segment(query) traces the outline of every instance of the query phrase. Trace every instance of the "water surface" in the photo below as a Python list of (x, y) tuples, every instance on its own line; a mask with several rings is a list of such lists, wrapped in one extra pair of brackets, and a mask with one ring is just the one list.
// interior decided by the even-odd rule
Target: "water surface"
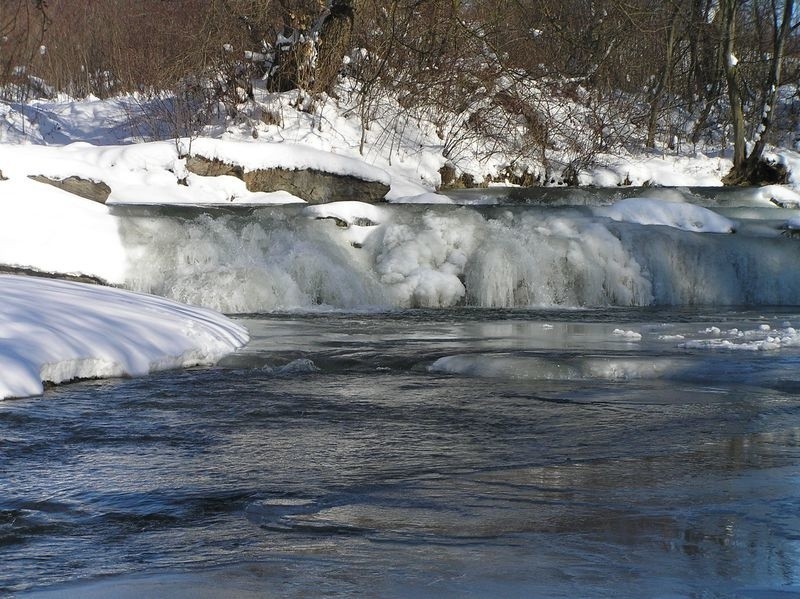
[[(635, 309), (587, 310), (420, 310), (370, 314), (324, 313), (240, 317), (254, 337), (249, 346), (214, 369), (164, 373), (140, 379), (87, 382), (49, 390), (42, 398), (0, 402), (0, 595), (53, 597), (158, 596), (591, 596), (774, 596), (779, 592), (800, 591), (800, 377), (800, 352), (784, 333), (800, 320), (800, 309)], [(778, 335), (781, 330), (788, 343), (778, 350), (717, 349), (710, 341), (748, 342)]]

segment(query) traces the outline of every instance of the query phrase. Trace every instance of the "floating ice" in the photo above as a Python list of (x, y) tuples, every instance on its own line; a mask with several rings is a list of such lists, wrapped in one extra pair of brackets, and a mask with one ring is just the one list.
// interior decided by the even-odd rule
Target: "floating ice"
[(714, 337), (709, 338), (690, 340), (680, 344), (678, 347), (686, 349), (710, 349), (754, 351), (778, 350), (791, 347), (800, 347), (800, 333), (790, 325), (780, 329), (773, 329), (770, 325), (762, 324), (755, 329), (743, 330), (736, 328), (723, 331), (718, 327), (710, 327), (700, 332)]
[(641, 333), (635, 332), (637, 331), (618, 329), (613, 329), (612, 335), (622, 338), (629, 341), (641, 341), (642, 337)]

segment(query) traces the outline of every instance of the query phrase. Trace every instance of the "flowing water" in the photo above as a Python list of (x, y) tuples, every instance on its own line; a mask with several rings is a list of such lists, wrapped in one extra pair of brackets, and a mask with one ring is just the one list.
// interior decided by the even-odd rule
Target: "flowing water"
[(480, 596), (561, 597), (610, 596), (782, 597), (800, 593), (800, 244), (778, 226), (796, 211), (712, 198), (704, 204), (736, 221), (736, 233), (703, 233), (609, 221), (589, 202), (514, 202), (499, 206), (387, 207), (357, 219), (317, 220), (304, 208), (121, 210), (122, 230), (133, 258), (129, 286), (227, 310), (251, 331), (251, 344), (215, 368), (163, 373), (140, 379), (83, 382), (48, 390), (44, 397), (0, 402), (0, 595), (44, 597)]

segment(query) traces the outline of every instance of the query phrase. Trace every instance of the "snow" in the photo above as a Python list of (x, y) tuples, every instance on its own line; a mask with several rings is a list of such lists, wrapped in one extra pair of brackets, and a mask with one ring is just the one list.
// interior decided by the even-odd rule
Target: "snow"
[(185, 141), (182, 146), (193, 154), (241, 166), (248, 170), (254, 170), (266, 167), (278, 167), (290, 170), (312, 169), (343, 176), (352, 176), (368, 181), (373, 181), (390, 185), (391, 179), (389, 173), (362, 160), (333, 152), (320, 150), (301, 144), (288, 142), (274, 143), (254, 140), (248, 141), (239, 141), (203, 138), (192, 141), (190, 148)]
[(754, 202), (759, 202), (765, 206), (775, 206), (793, 208), (800, 206), (800, 192), (790, 187), (778, 185), (767, 185), (750, 190), (748, 193)]
[[(64, 146), (18, 145), (0, 144), (0, 170), (9, 180), (22, 180), (31, 175), (43, 175), (57, 180), (73, 176), (105, 183), (112, 189), (107, 204), (199, 204), (203, 205), (246, 204), (274, 204), (297, 203), (303, 200), (285, 191), (266, 192), (250, 192), (243, 181), (233, 176), (205, 177), (191, 174), (186, 169), (185, 160), (180, 157), (184, 148), (174, 142), (153, 142), (128, 145), (93, 146), (81, 141)], [(246, 170), (262, 168), (313, 169), (337, 175), (350, 175), (366, 180), (389, 184), (391, 179), (386, 172), (355, 159), (290, 143), (233, 142), (210, 139), (192, 140), (191, 150), (193, 154), (241, 166)]]
[(189, 307), (166, 299), (106, 287), (31, 277), (0, 275), (0, 399), (42, 394), (43, 382), (58, 383), (80, 378), (139, 376), (158, 370), (213, 364), (225, 355), (244, 345), (249, 340), (246, 330), (223, 316), (208, 309)]
[(49, 185), (23, 178), (0, 181), (0, 264), (40, 270), (45, 272), (77, 275), (82, 274), (96, 277), (110, 283), (118, 284), (123, 282), (127, 268), (127, 256), (118, 231), (118, 221), (105, 206), (82, 198)]
[(332, 218), (346, 225), (345, 237), (350, 244), (356, 246), (363, 246), (381, 223), (389, 219), (386, 209), (376, 205), (352, 201), (343, 201), (311, 206), (307, 206), (304, 210), (304, 215), (310, 218), (319, 219)]
[(628, 198), (617, 202), (609, 207), (596, 208), (595, 213), (617, 221), (649, 225), (661, 225), (677, 228), (682, 230), (707, 233), (732, 233), (736, 227), (733, 221), (705, 208), (691, 204), (657, 199), (643, 198)]
[(722, 185), (722, 178), (732, 169), (732, 163), (728, 158), (711, 157), (699, 152), (692, 155), (672, 155), (662, 154), (653, 156), (632, 154), (621, 152), (615, 155), (598, 155), (599, 165), (588, 169), (579, 175), (579, 183), (583, 185), (604, 186), (614, 186), (628, 184), (635, 186), (704, 187), (716, 187)]
[[(531, 175), (550, 185), (563, 184), (560, 172), (572, 159), (566, 141), (576, 136), (578, 143), (589, 143), (582, 126), (583, 104), (549, 97), (542, 89), (526, 90), (545, 121), (557, 123), (547, 165), (535, 157), (522, 158), (515, 144), (529, 143), (512, 132), (503, 144), (470, 136), (462, 140), (464, 119), (472, 112), (444, 117), (444, 128), (423, 117), (398, 119), (391, 116), (402, 110), (391, 98), (382, 98), (365, 125), (350, 93), (352, 82), (343, 82), (337, 100), (325, 99), (309, 110), (296, 91), (273, 95), (257, 87), (248, 118), (212, 120), (197, 137), (172, 139), (152, 145), (140, 143), (173, 135), (162, 113), (169, 104), (169, 97), (146, 98), (132, 94), (106, 100), (59, 98), (52, 100), (34, 100), (23, 108), (0, 103), (0, 143), (18, 146), (47, 145), (50, 151), (26, 164), (49, 168), (53, 173), (26, 173), (70, 176), (67, 157), (82, 163), (85, 174), (106, 181), (113, 189), (111, 202), (218, 203), (280, 203), (281, 197), (253, 197), (239, 190), (229, 194), (204, 187), (172, 189), (182, 171), (177, 156), (192, 153), (237, 164), (248, 170), (275, 166), (289, 169), (310, 168), (382, 182), (391, 188), (385, 199), (395, 202), (439, 203), (447, 200), (433, 191), (440, 182), (439, 170), (447, 163), (483, 184), (506, 180), (511, 164), (514, 176)], [(707, 148), (701, 144), (690, 151), (634, 153), (622, 147), (596, 155), (596, 166), (580, 170), (577, 181), (582, 185), (720, 186), (732, 163), (727, 156), (700, 151)], [(102, 159), (86, 146), (80, 151), (69, 151), (72, 142), (85, 142), (110, 149), (135, 144), (149, 159), (122, 156), (122, 160)], [(800, 154), (783, 149), (767, 152), (766, 157), (788, 165), (791, 177), (800, 172)], [(126, 163), (135, 166), (130, 175), (147, 171), (147, 184), (139, 177), (137, 189), (122, 193), (110, 178), (124, 184)], [(8, 156), (1, 156), (0, 169), (5, 171)], [(499, 87), (519, 85), (511, 80)], [(54, 145), (63, 146), (64, 152), (54, 151)]]

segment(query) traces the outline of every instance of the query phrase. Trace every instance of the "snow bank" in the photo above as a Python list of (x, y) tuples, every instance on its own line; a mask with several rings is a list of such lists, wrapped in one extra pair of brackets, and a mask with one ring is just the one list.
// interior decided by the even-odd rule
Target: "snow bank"
[(765, 206), (776, 206), (788, 208), (795, 208), (800, 207), (800, 192), (790, 187), (778, 185), (768, 185), (747, 190), (747, 194), (754, 203), (757, 202)]
[(212, 310), (186, 306), (169, 300), (105, 287), (30, 277), (0, 275), (0, 399), (42, 394), (44, 381), (56, 383), (82, 378), (144, 375), (152, 371), (214, 363), (247, 342), (248, 335), (245, 329)]
[(686, 231), (720, 233), (732, 233), (735, 229), (734, 222), (708, 209), (691, 204), (646, 198), (629, 198), (615, 203), (609, 207), (595, 208), (595, 213), (599, 216), (605, 216), (617, 221), (649, 225), (659, 225), (668, 226)]
[[(390, 98), (383, 98), (366, 128), (358, 116), (348, 82), (339, 89), (339, 99), (322, 102), (312, 111), (300, 110), (296, 91), (276, 95), (257, 87), (251, 117), (210, 123), (199, 138), (156, 142), (160, 148), (146, 147), (146, 154), (170, 155), (166, 161), (157, 159), (145, 167), (149, 180), (122, 196), (112, 195), (112, 202), (153, 202), (156, 195), (162, 203), (277, 203), (287, 198), (254, 196), (245, 191), (212, 190), (189, 177), (189, 186), (175, 191), (175, 182), (187, 175), (176, 155), (190, 152), (236, 164), (250, 170), (273, 166), (291, 169), (310, 168), (386, 183), (392, 188), (385, 198), (399, 202), (433, 203), (446, 201), (432, 192), (441, 181), (440, 170), (446, 164), (454, 165), (458, 172), (472, 176), (476, 182), (503, 181), (508, 175), (538, 177), (546, 185), (563, 185), (561, 170), (574, 158), (569, 150), (565, 139), (554, 139), (554, 148), (548, 149), (549, 169), (536, 157), (521, 158), (516, 134), (498, 146), (496, 139), (463, 136), (463, 120), (469, 113), (448, 115), (443, 129), (440, 117), (435, 123), (425, 118), (407, 119), (400, 128), (394, 115), (404, 111)], [(63, 97), (52, 101), (34, 100), (23, 108), (0, 103), (0, 146), (60, 145), (65, 147), (58, 160), (79, 157), (68, 149), (76, 142), (87, 142), (109, 150), (108, 157), (119, 153), (113, 148), (151, 146), (143, 142), (168, 135), (172, 129), (167, 122), (158, 123), (165, 99), (151, 100), (136, 95), (100, 100), (93, 98), (79, 100)], [(616, 152), (596, 155), (596, 166), (582, 170), (577, 178), (580, 185), (605, 186), (719, 186), (733, 165), (730, 159), (714, 152), (691, 151), (631, 153), (620, 147)], [(564, 106), (565, 98), (550, 98), (541, 90), (535, 92), (548, 120), (558, 121), (584, 110), (580, 102)], [(772, 149), (764, 157), (788, 167), (792, 186), (800, 188), (800, 154), (786, 149)], [(116, 190), (117, 186), (105, 177), (115, 178), (125, 172), (126, 161), (107, 160), (103, 165), (92, 157), (83, 166)], [(53, 162), (25, 160), (27, 164), (47, 166)], [(579, 143), (593, 144), (589, 138), (578, 135)], [(0, 171), (8, 166), (0, 155)], [(64, 169), (63, 176), (79, 173)], [(449, 159), (444, 156), (445, 146), (449, 146)], [(272, 113), (272, 120), (259, 118)]]
[(115, 284), (123, 283), (127, 265), (126, 253), (118, 231), (118, 221), (105, 206), (82, 198), (49, 185), (23, 178), (0, 181), (0, 264), (33, 269), (53, 273), (90, 275)]
[(292, 170), (309, 168), (337, 175), (349, 175), (366, 180), (390, 184), (391, 178), (387, 173), (360, 160), (290, 143), (266, 143), (208, 139), (195, 139), (190, 145), (188, 140), (142, 143), (133, 145), (95, 146), (78, 142), (60, 147), (33, 145), (0, 145), (0, 170), (8, 180), (19, 181), (36, 174), (58, 179), (75, 176), (94, 181), (102, 181), (112, 189), (107, 204), (181, 204), (202, 205), (303, 203), (302, 199), (284, 191), (268, 193), (248, 191), (245, 182), (233, 176), (203, 177), (187, 172), (185, 161), (178, 156), (191, 147), (191, 153), (241, 166), (246, 170), (281, 168)]

